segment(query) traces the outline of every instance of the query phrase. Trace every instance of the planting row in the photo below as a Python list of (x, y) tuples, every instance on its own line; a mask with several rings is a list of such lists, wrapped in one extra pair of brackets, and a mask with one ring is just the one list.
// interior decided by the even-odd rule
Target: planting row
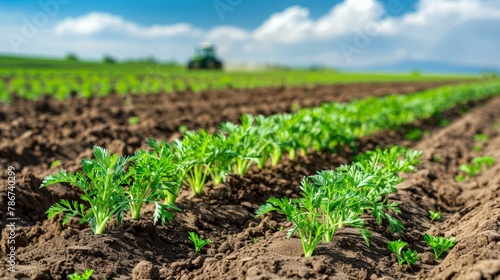
[(386, 219), (392, 233), (397, 232), (402, 233), (403, 223), (390, 215), (390, 212), (400, 213), (397, 203), (390, 203), (387, 199), (387, 195), (398, 192), (395, 186), (403, 180), (397, 174), (403, 172), (412, 172), (420, 162), (421, 152), (409, 150), (399, 147), (394, 147), (387, 150), (378, 150), (369, 152), (361, 156), (358, 161), (350, 165), (344, 165), (334, 170), (323, 171), (304, 179), (301, 184), (302, 197), (293, 200), (288, 198), (270, 198), (267, 203), (261, 206), (257, 212), (258, 216), (273, 211), (283, 212), (289, 221), (293, 222), (295, 227), (290, 230), (288, 236), (298, 230), (303, 247), (305, 257), (310, 257), (320, 241), (331, 242), (337, 230), (347, 226), (357, 228), (368, 245), (371, 234), (365, 227), (365, 220), (360, 216), (367, 212), (371, 213), (379, 225)]
[[(288, 231), (287, 238), (298, 232), (302, 245), (305, 257), (310, 257), (320, 242), (328, 243), (332, 241), (336, 232), (343, 227), (352, 227), (357, 229), (369, 247), (371, 232), (365, 228), (366, 220), (361, 215), (369, 212), (380, 226), (386, 220), (393, 235), (397, 231), (402, 237), (403, 223), (390, 213), (401, 213), (397, 203), (388, 201), (389, 194), (397, 193), (396, 185), (404, 181), (398, 174), (404, 172), (415, 172), (415, 166), (421, 163), (419, 159), (423, 153), (401, 147), (395, 146), (389, 149), (370, 151), (358, 157), (356, 162), (349, 165), (342, 165), (334, 171), (330, 170), (319, 172), (315, 175), (304, 178), (301, 184), (302, 196), (296, 199), (284, 198), (271, 198), (257, 210), (257, 216), (273, 211), (282, 212), (294, 226)], [(407, 245), (405, 241), (397, 240), (388, 243), (387, 248), (396, 254), (400, 266), (405, 262), (411, 267), (418, 259), (417, 252), (410, 249), (402, 253), (402, 249)], [(454, 246), (456, 241), (453, 237), (448, 239), (441, 236), (433, 236), (426, 234), (425, 241), (434, 249), (436, 261), (443, 252)], [(430, 212), (432, 218), (437, 218), (438, 212)]]
[(340, 74), (334, 71), (271, 71), (248, 73), (188, 72), (182, 71), (163, 70), (159, 67), (148, 66), (140, 71), (144, 75), (128, 71), (79, 71), (21, 70), (0, 70), (0, 102), (9, 102), (14, 95), (30, 100), (35, 100), (41, 96), (46, 95), (59, 99), (65, 99), (72, 95), (77, 95), (82, 97), (105, 96), (114, 93), (121, 95), (134, 94), (152, 94), (190, 91), (195, 93), (211, 89), (267, 87), (278, 86), (298, 86), (360, 81), (401, 81), (443, 80), (451, 78), (439, 77), (397, 76)]
[[(219, 133), (211, 134), (204, 130), (185, 132), (184, 138), (175, 140), (172, 144), (152, 139), (147, 140), (147, 144), (151, 147), (151, 151), (139, 150), (133, 157), (125, 157), (116, 154), (112, 155), (103, 148), (95, 147), (94, 158), (82, 160), (82, 171), (73, 174), (62, 170), (45, 178), (42, 187), (61, 182), (76, 186), (83, 192), (82, 199), (90, 205), (63, 200), (48, 209), (49, 218), (59, 213), (65, 213), (65, 222), (76, 216), (81, 217), (81, 223), (88, 222), (95, 234), (103, 234), (107, 222), (114, 216), (120, 222), (128, 209), (133, 218), (139, 218), (143, 202), (154, 203), (156, 207), (153, 217), (154, 221), (165, 222), (173, 217), (172, 211), (180, 210), (173, 205), (182, 186), (186, 181), (196, 195), (201, 194), (208, 177), (216, 184), (221, 183), (229, 173), (244, 175), (253, 163), (264, 169), (268, 163), (276, 165), (284, 153), (293, 159), (298, 151), (305, 154), (310, 149), (331, 149), (340, 148), (347, 144), (353, 146), (356, 138), (364, 136), (381, 129), (393, 128), (413, 121), (419, 118), (426, 118), (457, 105), (472, 100), (488, 97), (500, 91), (500, 83), (492, 83), (487, 86), (481, 85), (470, 85), (440, 88), (410, 95), (373, 98), (355, 101), (345, 104), (326, 104), (318, 108), (304, 109), (292, 114), (279, 114), (268, 117), (243, 115), (241, 125), (224, 122)], [(393, 224), (394, 229), (398, 229), (397, 224)]]
[[(166, 186), (167, 202), (173, 203), (183, 182), (187, 181), (196, 196), (200, 194), (209, 176), (215, 185), (224, 181), (226, 176), (231, 173), (241, 175), (245, 174), (252, 164), (257, 164), (259, 168), (264, 168), (269, 164), (274, 167), (285, 153), (292, 160), (298, 152), (305, 154), (310, 150), (333, 149), (347, 145), (354, 145), (355, 139), (382, 129), (390, 129), (412, 122), (418, 118), (427, 118), (442, 111), (471, 100), (487, 97), (493, 92), (480, 85), (447, 87), (406, 96), (392, 96), (381, 98), (371, 98), (344, 104), (333, 103), (310, 109), (304, 109), (292, 114), (279, 114), (267, 117), (262, 116), (242, 115), (241, 126), (229, 122), (221, 124), (220, 131), (212, 135), (204, 130), (198, 132), (187, 131), (182, 140), (176, 140), (171, 144), (150, 139), (147, 142), (159, 158), (168, 157), (170, 162), (174, 163), (179, 169), (168, 177), (168, 182), (176, 182)], [(497, 88), (500, 84), (494, 84)]]
[[(412, 150), (402, 147), (395, 146), (390, 149), (369, 151), (357, 157), (355, 162), (348, 165), (342, 165), (334, 171), (330, 170), (322, 171), (312, 176), (305, 177), (301, 184), (302, 196), (296, 199), (285, 198), (271, 198), (257, 210), (256, 217), (272, 211), (282, 212), (293, 225), (288, 231), (288, 238), (297, 232), (301, 241), (305, 257), (311, 257), (320, 242), (330, 243), (339, 229), (346, 227), (357, 228), (368, 246), (370, 246), (371, 233), (366, 227), (366, 213), (371, 214), (380, 226), (385, 220), (392, 233), (398, 232), (402, 237), (403, 223), (392, 215), (401, 213), (398, 203), (388, 201), (389, 194), (397, 193), (396, 185), (404, 180), (398, 175), (402, 172), (414, 172), (420, 163), (421, 152)], [(407, 243), (400, 240), (387, 242), (387, 249), (395, 254), (399, 265), (406, 263), (411, 268), (419, 259), (417, 252), (410, 249), (403, 251)], [(425, 233), (424, 240), (434, 251), (436, 261), (446, 251), (454, 246), (457, 242), (454, 237), (434, 236)], [(194, 232), (189, 232), (189, 238), (193, 243), (196, 254), (206, 245), (212, 243), (210, 239), (202, 239)], [(69, 275), (69, 279), (87, 279), (94, 271), (88, 268), (82, 276), (77, 273)], [(429, 211), (432, 219), (440, 219), (440, 213)], [(102, 149), (98, 148), (95, 156), (102, 159)], [(100, 214), (89, 210), (91, 219)], [(75, 204), (75, 209), (81, 207), (83, 212), (85, 206)], [(57, 206), (49, 210), (50, 214), (56, 210)], [(129, 204), (137, 200), (130, 198)], [(92, 207), (94, 201), (88, 201)], [(72, 217), (70, 212), (66, 217)], [(89, 218), (84, 217), (88, 223)], [(121, 194), (126, 196), (126, 191)], [(82, 198), (86, 200), (85, 194)]]
[[(388, 201), (388, 195), (397, 192), (396, 185), (404, 180), (397, 174), (404, 172), (415, 172), (415, 166), (421, 163), (420, 159), (422, 152), (415, 151), (402, 147), (395, 146), (389, 149), (370, 151), (357, 157), (356, 161), (348, 165), (341, 166), (334, 171), (330, 170), (319, 172), (315, 175), (304, 178), (301, 185), (302, 197), (296, 199), (282, 198), (271, 198), (257, 210), (256, 217), (272, 211), (276, 211), (284, 213), (293, 226), (288, 232), (287, 237), (291, 237), (294, 233), (298, 232), (303, 248), (305, 257), (310, 257), (320, 242), (328, 243), (332, 241), (336, 232), (343, 227), (357, 228), (369, 247), (370, 245), (371, 232), (365, 228), (366, 221), (362, 214), (370, 212), (380, 226), (386, 219), (392, 233), (398, 231), (402, 236), (403, 223), (390, 214), (395, 213), (401, 213), (397, 203)], [(400, 266), (405, 262), (411, 267), (418, 259), (417, 252), (409, 249), (403, 253), (402, 249), (408, 244), (403, 241), (397, 240), (388, 243), (387, 248), (395, 253)], [(425, 241), (434, 249), (436, 261), (443, 252), (454, 246), (456, 242), (453, 237), (448, 239), (441, 236), (433, 236), (426, 234)], [(196, 254), (206, 245), (210, 243), (210, 239), (203, 240), (194, 232), (189, 232), (189, 238), (193, 243)], [(76, 273), (68, 276), (72, 279), (89, 279), (80, 277), (90, 276), (93, 271), (89, 269), (81, 276)], [(434, 217), (440, 212), (434, 212)]]

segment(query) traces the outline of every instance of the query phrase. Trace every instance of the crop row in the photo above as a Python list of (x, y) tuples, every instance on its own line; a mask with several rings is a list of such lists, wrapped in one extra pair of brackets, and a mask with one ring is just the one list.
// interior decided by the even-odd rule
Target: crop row
[(331, 103), (315, 108), (306, 108), (290, 114), (280, 114), (267, 117), (246, 115), (242, 116), (241, 125), (226, 123), (221, 125), (220, 131), (212, 134), (204, 130), (198, 131), (187, 131), (182, 139), (175, 139), (172, 144), (161, 140), (147, 139), (150, 151), (140, 150), (132, 157), (109, 154), (104, 148), (95, 147), (94, 158), (82, 160), (82, 172), (71, 173), (61, 170), (57, 173), (46, 177), (42, 186), (63, 182), (76, 186), (84, 192), (82, 199), (88, 204), (72, 203), (64, 200), (48, 209), (49, 218), (61, 212), (66, 213), (65, 222), (76, 215), (82, 217), (81, 222), (88, 222), (96, 234), (102, 233), (107, 222), (114, 216), (120, 221), (129, 209), (133, 218), (139, 218), (142, 204), (147, 202), (156, 204), (156, 210), (153, 216), (154, 220), (165, 222), (173, 217), (171, 210), (178, 210), (174, 204), (180, 190), (184, 183), (188, 184), (196, 195), (202, 194), (204, 186), (209, 178), (215, 185), (223, 182), (229, 174), (244, 175), (253, 163), (264, 169), (268, 164), (276, 165), (284, 154), (293, 159), (298, 152), (305, 154), (310, 150), (335, 149), (349, 145), (354, 146), (355, 139), (383, 129), (392, 129), (419, 119), (430, 117), (455, 106), (473, 100), (482, 99), (500, 92), (500, 83), (491, 83), (486, 86), (478, 84), (439, 88), (409, 95), (397, 95), (380, 98), (371, 98), (353, 101), (345, 104)]
[(304, 178), (301, 184), (302, 196), (296, 199), (285, 198), (269, 198), (267, 202), (258, 209), (257, 216), (273, 211), (284, 213), (289, 221), (293, 222), (294, 226), (288, 233), (290, 237), (294, 232), (298, 232), (302, 243), (305, 257), (310, 257), (321, 240), (326, 243), (331, 242), (336, 232), (343, 227), (352, 227), (358, 229), (368, 246), (371, 233), (365, 227), (366, 220), (360, 216), (364, 213), (371, 213), (379, 225), (386, 220), (392, 233), (397, 232), (401, 234), (404, 227), (402, 222), (390, 215), (390, 212), (401, 213), (396, 202), (389, 203), (387, 199), (388, 195), (397, 192), (396, 185), (403, 181), (397, 173), (415, 171), (415, 166), (419, 164), (422, 153), (401, 147), (395, 146), (389, 149), (371, 151), (359, 157), (357, 161), (349, 165), (344, 165), (334, 170), (322, 171), (315, 175)]
[(14, 94), (27, 100), (34, 100), (43, 95), (47, 95), (62, 100), (73, 94), (83, 97), (104, 96), (114, 93), (121, 95), (134, 94), (153, 94), (192, 91), (196, 93), (210, 89), (239, 88), (249, 88), (288, 85), (304, 85), (314, 83), (326, 83), (336, 73), (303, 75), (294, 72), (288, 73), (268, 73), (240, 74), (236, 73), (226, 74), (199, 73), (163, 74), (155, 71), (148, 75), (140, 75), (124, 73), (95, 73), (84, 71), (65, 73), (39, 70), (41, 71), (14, 71), (10, 73), (3, 73), (3, 79), (0, 78), (0, 101), (8, 102)]
[(267, 87), (274, 86), (293, 86), (317, 84), (329, 84), (341, 82), (364, 81), (422, 80), (431, 79), (445, 79), (441, 77), (430, 77), (422, 78), (410, 76), (388, 76), (340, 74), (334, 71), (270, 71), (247, 73), (234, 72), (230, 73), (207, 72), (163, 71), (159, 68), (148, 66), (141, 74), (126, 72), (75, 70), (69, 71), (39, 70), (0, 70), (0, 102), (8, 103), (15, 96), (30, 100), (35, 100), (44, 95), (50, 96), (62, 100), (74, 94), (81, 97), (104, 96), (111, 94), (125, 95), (130, 94), (154, 94), (191, 91), (196, 93), (210, 89)]

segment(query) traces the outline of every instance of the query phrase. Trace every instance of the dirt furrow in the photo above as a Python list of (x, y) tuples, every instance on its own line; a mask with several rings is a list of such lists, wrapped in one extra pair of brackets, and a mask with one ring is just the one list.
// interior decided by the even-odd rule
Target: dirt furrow
[[(278, 279), (286, 278), (301, 279), (339, 279), (348, 278), (365, 279), (384, 277), (388, 279), (422, 278), (445, 278), (482, 279), (478, 275), (491, 278), (498, 274), (498, 221), (500, 172), (498, 163), (476, 177), (462, 182), (454, 181), (460, 165), (479, 155), (489, 155), (500, 159), (499, 148), (500, 131), (493, 124), (500, 122), (500, 98), (496, 98), (457, 119), (459, 110), (452, 110), (447, 114), (456, 118), (448, 127), (440, 128), (435, 120), (413, 124), (430, 132), (420, 142), (403, 140), (407, 129), (379, 133), (357, 142), (362, 150), (398, 143), (425, 151), (424, 162), (417, 173), (408, 175), (394, 199), (400, 203), (406, 228), (404, 239), (410, 247), (420, 253), (422, 261), (412, 269), (397, 266), (395, 257), (386, 248), (387, 242), (395, 239), (386, 228), (369, 223), (374, 235), (370, 248), (366, 246), (357, 232), (347, 229), (341, 230), (331, 244), (320, 245), (314, 257), (307, 259), (303, 258), (299, 238), (285, 239), (286, 229), (291, 225), (275, 214), (259, 219), (253, 217), (258, 206), (271, 196), (298, 196), (300, 179), (322, 169), (330, 169), (351, 161), (354, 153), (348, 150), (339, 154), (315, 153), (290, 161), (286, 160), (277, 167), (260, 171), (254, 170), (244, 177), (232, 176), (228, 183), (217, 186), (206, 186), (204, 197), (190, 198), (186, 188), (178, 201), (183, 212), (177, 214), (173, 223), (165, 226), (153, 226), (149, 220), (127, 221), (123, 224), (111, 224), (108, 233), (102, 236), (94, 236), (91, 231), (73, 222), (67, 228), (60, 225), (61, 220), (39, 221), (36, 225), (18, 229), (18, 241), (19, 279), (61, 279), (75, 270), (82, 271), (86, 268), (95, 268), (98, 279), (130, 279), (132, 269), (148, 279)], [(433, 261), (433, 255), (422, 239), (424, 232), (457, 236), (458, 244), (439, 262)], [(27, 180), (32, 186), (25, 186), (23, 195), (35, 197), (25, 205), (33, 204), (31, 213), (35, 222), (47, 206), (35, 198), (48, 195), (37, 189), (39, 177), (31, 175)], [(187, 238), (187, 231), (196, 231), (204, 238), (210, 238), (215, 242), (203, 249), (201, 255), (195, 255), (191, 243)], [(426, 210), (440, 210), (443, 214), (443, 221), (431, 223)], [(62, 188), (49, 191), (53, 198), (73, 195)], [(476, 142), (473, 137), (480, 132), (489, 135), (488, 141)], [(2, 233), (2, 255), (5, 251), (6, 231)], [(474, 145), (481, 145), (481, 152), (474, 152)]]
[(84, 99), (74, 98), (62, 102), (46, 98), (33, 102), (22, 100), (16, 100), (10, 105), (0, 104), (0, 166), (14, 165), (18, 170), (27, 169), (34, 174), (43, 175), (55, 161), (60, 160), (63, 168), (68, 168), (80, 159), (91, 156), (93, 145), (103, 146), (114, 152), (125, 154), (132, 154), (144, 144), (144, 140), (148, 138), (170, 139), (179, 137), (178, 128), (184, 125), (191, 129), (214, 129), (216, 125), (224, 121), (238, 122), (241, 115), (246, 113), (267, 115), (286, 112), (302, 107), (317, 106), (324, 102), (347, 101), (356, 98), (401, 93), (409, 93), (445, 84), (444, 82), (426, 82), (424, 83), (375, 83), (320, 86), (305, 88), (264, 88), (244, 90), (229, 89), (224, 91), (213, 91), (196, 94), (184, 93), (121, 96), (113, 95), (101, 98)]
[[(405, 222), (406, 232), (402, 238), (409, 243), (409, 247), (419, 252), (422, 261), (412, 269), (398, 266), (395, 257), (386, 248), (387, 242), (400, 238), (392, 236), (387, 229), (371, 224), (374, 236), (370, 247), (366, 247), (361, 237), (354, 230), (342, 229), (331, 244), (320, 245), (315, 256), (309, 260), (302, 257), (301, 244), (299, 238), (285, 239), (286, 232), (278, 230), (279, 226), (289, 226), (281, 217), (274, 215), (272, 219), (266, 218), (257, 225), (251, 227), (222, 243), (221, 247), (230, 248), (222, 258), (208, 257), (201, 268), (192, 272), (185, 270), (188, 279), (216, 279), (223, 276), (227, 279), (276, 279), (284, 278), (303, 279), (345, 279), (349, 278), (366, 279), (385, 277), (389, 279), (492, 279), (500, 274), (499, 255), (499, 218), (500, 201), (498, 191), (500, 187), (500, 164), (496, 164), (476, 177), (463, 182), (456, 182), (455, 177), (459, 172), (459, 164), (468, 163), (476, 156), (487, 155), (500, 159), (500, 127), (500, 97), (478, 108), (443, 129), (436, 129), (416, 144), (407, 143), (415, 149), (424, 151), (424, 163), (416, 173), (406, 175), (406, 181), (399, 186), (400, 192), (392, 198), (399, 203), (402, 210), (401, 219)], [(303, 173), (299, 177), (308, 173), (292, 169), (275, 173), (275, 177), (269, 176), (267, 190), (255, 196), (273, 193), (274, 188), (282, 190), (278, 196), (293, 196), (298, 194), (298, 178), (292, 179), (283, 174)], [(456, 236), (458, 243), (443, 260), (435, 261), (431, 248), (426, 245), (423, 239), (424, 232), (434, 235)], [(428, 210), (443, 212), (443, 221), (431, 223)], [(489, 134), (489, 140), (479, 143), (473, 139), (476, 134)], [(345, 161), (345, 157), (339, 160), (333, 156), (330, 169)], [(393, 143), (403, 144), (395, 134), (391, 136)], [(474, 151), (474, 146), (481, 146), (481, 151)], [(254, 186), (256, 182), (252, 179), (250, 184), (240, 184)], [(280, 187), (272, 186), (277, 182), (281, 182)], [(313, 162), (316, 167), (319, 161), (315, 158)], [(303, 164), (295, 169), (304, 168)], [(389, 144), (382, 141), (377, 144)], [(240, 241), (246, 237), (246, 243)]]

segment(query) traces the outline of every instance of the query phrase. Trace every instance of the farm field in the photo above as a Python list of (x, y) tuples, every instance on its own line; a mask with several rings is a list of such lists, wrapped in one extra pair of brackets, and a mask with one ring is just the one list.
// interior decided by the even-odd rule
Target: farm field
[(0, 230), (0, 280), (331, 280), (500, 280), (500, 60), (498, 28), (500, 24), (500, 0), (424, 0), (254, 1), (232, 0), (196, 1), (73, 1), (0, 1)]
[(111, 94), (122, 96), (130, 95), (170, 93), (201, 93), (211, 90), (238, 89), (247, 89), (269, 87), (301, 86), (306, 87), (311, 84), (322, 85), (354, 83), (385, 82), (419, 82), (461, 80), (474, 79), (470, 76), (431, 76), (384, 74), (359, 74), (339, 73), (327, 70), (314, 72), (302, 70), (280, 71), (263, 71), (251, 73), (239, 72), (229, 73), (191, 72), (171, 70), (162, 70), (150, 65), (143, 68), (144, 73), (140, 74), (126, 71), (105, 71), (101, 69), (97, 71), (66, 71), (36, 70), (32, 71), (18, 70), (0, 71), (0, 102), (9, 103), (16, 98), (35, 100), (43, 96), (49, 96), (59, 100), (63, 100), (72, 97), (102, 97)]
[(113, 94), (124, 96), (130, 95), (189, 92), (194, 94), (211, 90), (242, 89), (269, 87), (324, 85), (353, 83), (388, 82), (428, 82), (433, 81), (472, 80), (477, 77), (470, 75), (421, 74), (417, 71), (413, 73), (358, 73), (340, 72), (330, 69), (318, 69), (314, 71), (307, 69), (272, 69), (257, 71), (226, 71), (222, 72), (204, 71), (189, 71), (176, 64), (161, 64), (144, 61), (114, 63), (82, 62), (75, 62), (51, 59), (4, 57), (0, 56), (0, 102), (8, 103), (16, 98), (35, 100), (43, 96), (49, 96), (59, 100), (76, 96), (89, 98), (94, 96), (101, 97)]
[[(199, 129), (204, 128), (214, 130), (216, 126), (225, 121), (238, 122), (242, 114), (266, 115), (289, 112), (294, 109), (317, 106), (324, 102), (343, 102), (356, 98), (401, 93), (409, 93), (445, 84), (450, 82), (410, 82), (406, 83), (376, 83), (315, 86), (316, 87), (266, 88), (240, 90), (236, 89), (195, 94), (183, 93), (117, 96), (113, 95), (101, 98), (85, 99), (78, 98), (59, 101), (47, 97), (36, 102), (19, 100), (12, 104), (0, 104), (2, 136), (3, 141), (0, 150), (2, 165), (8, 165), (11, 161), (19, 162), (19, 168), (40, 168), (45, 171), (55, 160), (60, 160), (64, 168), (66, 163), (90, 156), (94, 145), (99, 145), (123, 154), (133, 154), (144, 142), (146, 138), (173, 139), (180, 136), (179, 127), (186, 126), (190, 129)], [(128, 123), (135, 118), (139, 122), (135, 124)]]
[[(294, 279), (493, 279), (500, 274), (498, 222), (499, 212), (500, 165), (495, 163), (473, 176), (458, 181), (455, 176), (464, 174), (461, 166), (480, 156), (500, 159), (500, 101), (497, 92), (489, 92), (479, 87), (462, 91), (482, 91), (486, 94), (448, 108), (423, 120), (404, 112), (415, 101), (409, 97), (420, 91), (458, 82), (452, 79), (439, 80), (358, 83), (291, 87), (279, 85), (246, 89), (205, 89), (197, 93), (182, 92), (142, 95), (109, 93), (101, 97), (84, 98), (67, 96), (60, 101), (44, 95), (35, 101), (15, 97), (10, 104), (0, 104), (0, 125), (1, 131), (0, 160), (3, 167), (14, 166), (16, 170), (16, 209), (17, 279), (66, 279), (69, 274), (91, 268), (95, 279)], [(295, 147), (294, 152), (305, 149), (292, 159), (291, 151), (284, 153), (277, 164), (260, 169), (254, 163), (244, 175), (228, 175), (226, 181), (216, 185), (207, 180), (201, 195), (195, 196), (185, 183), (174, 203), (183, 211), (175, 212), (171, 223), (153, 225), (154, 205), (145, 205), (141, 219), (134, 220), (127, 216), (121, 224), (112, 218), (103, 234), (95, 234), (86, 224), (80, 225), (75, 218), (63, 227), (61, 215), (49, 220), (44, 212), (61, 199), (78, 200), (81, 193), (75, 188), (60, 184), (41, 188), (43, 178), (60, 168), (73, 172), (81, 169), (80, 159), (92, 158), (93, 146), (98, 145), (122, 155), (131, 155), (140, 148), (146, 148), (145, 139), (153, 138), (171, 141), (182, 136), (185, 129), (216, 132), (222, 122), (239, 123), (242, 114), (270, 116), (281, 113), (299, 114), (308, 108), (320, 106), (327, 102), (344, 102), (371, 97), (381, 97), (396, 94), (408, 98), (408, 107), (393, 113), (412, 121), (405, 124), (390, 124), (391, 130), (380, 125), (373, 131), (369, 128), (364, 132), (346, 130), (347, 140), (338, 142), (332, 151), (322, 147)], [(351, 227), (340, 228), (331, 242), (320, 244), (311, 257), (306, 258), (297, 234), (287, 240), (286, 233), (294, 226), (281, 214), (273, 213), (255, 217), (257, 209), (271, 197), (301, 197), (301, 179), (322, 170), (330, 170), (355, 161), (360, 153), (393, 145), (404, 146), (424, 153), (415, 172), (402, 174), (403, 182), (397, 186), (398, 192), (387, 194), (390, 201), (398, 203), (401, 213), (394, 215), (404, 223), (403, 235), (391, 234), (386, 221), (380, 225), (367, 212), (361, 216), (372, 234), (369, 247), (357, 230)], [(387, 249), (387, 242), (402, 239), (419, 254), (420, 260), (411, 267), (398, 265), (396, 256)], [(455, 237), (458, 243), (436, 262), (432, 249), (422, 239), (425, 233)], [(213, 241), (196, 254), (187, 234), (192, 231)], [(7, 255), (9, 230), (2, 231), (2, 255)], [(441, 220), (431, 221), (428, 210), (442, 212)], [(363, 109), (376, 99), (352, 101)], [(0, 277), (12, 278), (5, 262)], [(360, 130), (370, 121), (368, 115), (365, 121), (354, 120)], [(2, 186), (2, 205), (8, 201), (7, 190)], [(400, 99), (388, 97), (387, 105)], [(2, 223), (8, 215), (2, 208)]]

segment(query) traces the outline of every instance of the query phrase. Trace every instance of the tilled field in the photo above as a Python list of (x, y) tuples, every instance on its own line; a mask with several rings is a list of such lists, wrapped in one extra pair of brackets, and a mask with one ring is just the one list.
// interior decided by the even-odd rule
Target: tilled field
[[(326, 86), (319, 86), (307, 88), (266, 88), (247, 90), (233, 90), (205, 92), (200, 94), (184, 93), (161, 95), (133, 95), (126, 97), (113, 95), (102, 98), (84, 99), (72, 99), (61, 102), (51, 99), (43, 99), (36, 102), (16, 100), (10, 105), (0, 104), (0, 166), (14, 165), (18, 169), (28, 169), (35, 174), (44, 173), (54, 160), (61, 160), (65, 169), (81, 158), (90, 156), (94, 145), (104, 146), (113, 152), (132, 154), (150, 137), (161, 139), (170, 139), (179, 137), (178, 128), (184, 124), (190, 129), (208, 128), (213, 130), (215, 126), (224, 121), (238, 122), (243, 113), (269, 115), (277, 113), (289, 112), (294, 108), (317, 106), (324, 102), (340, 102), (363, 97), (402, 93), (409, 93), (445, 84), (445, 82), (430, 82), (426, 83), (407, 83), (353, 84)], [(128, 124), (131, 117), (139, 117), (139, 122), (134, 125)]]
[[(114, 147), (114, 152), (131, 153), (147, 137), (175, 138), (178, 125), (188, 124), (190, 128), (211, 127), (223, 120), (236, 121), (241, 113), (268, 114), (290, 110), (293, 103), (303, 106), (317, 105), (324, 101), (344, 101), (351, 98), (400, 92), (412, 92), (432, 85), (415, 84), (371, 85), (319, 87), (306, 94), (299, 90), (281, 90), (274, 96), (269, 92), (238, 102), (238, 93), (229, 93), (227, 99), (206, 97), (211, 102), (203, 101), (203, 95), (191, 103), (181, 101), (192, 110), (175, 114), (170, 111), (188, 110), (178, 104), (167, 113), (161, 108), (170, 108), (163, 98), (182, 98), (178, 96), (149, 96), (133, 97), (131, 103), (117, 97), (84, 101), (80, 103), (42, 101), (32, 104), (20, 102), (18, 107), (0, 107), (2, 131), (2, 166), (15, 165), (18, 170), (17, 206), (23, 227), (17, 229), (17, 274), (7, 274), (6, 263), (0, 275), (8, 279), (65, 279), (69, 273), (93, 267), (95, 279), (229, 279), (370, 279), (375, 278), (398, 279), (497, 279), (500, 274), (500, 174), (500, 167), (498, 163), (471, 179), (461, 182), (454, 181), (460, 165), (479, 155), (488, 155), (500, 160), (500, 97), (454, 109), (443, 114), (452, 122), (446, 127), (440, 127), (435, 120), (422, 121), (397, 131), (385, 131), (358, 141), (357, 145), (361, 151), (398, 144), (424, 151), (423, 162), (417, 172), (404, 175), (406, 179), (399, 187), (400, 191), (392, 199), (398, 202), (402, 211), (400, 218), (406, 226), (404, 239), (411, 248), (418, 251), (422, 260), (412, 269), (398, 266), (395, 257), (386, 247), (387, 241), (398, 239), (372, 221), (368, 224), (374, 235), (369, 248), (355, 231), (348, 229), (339, 230), (331, 244), (321, 244), (312, 258), (303, 258), (299, 238), (286, 239), (286, 229), (292, 226), (280, 215), (274, 214), (254, 219), (255, 210), (270, 197), (296, 197), (300, 194), (299, 185), (302, 178), (319, 170), (331, 169), (352, 161), (354, 154), (348, 149), (337, 154), (318, 152), (292, 160), (284, 160), (276, 167), (259, 171), (255, 169), (243, 177), (231, 176), (227, 183), (216, 186), (207, 185), (203, 197), (192, 198), (188, 189), (182, 191), (178, 204), (183, 211), (176, 214), (173, 223), (155, 227), (150, 220), (126, 221), (122, 224), (111, 224), (108, 232), (99, 237), (75, 222), (66, 227), (61, 226), (61, 219), (47, 220), (44, 212), (53, 202), (63, 198), (76, 198), (77, 193), (63, 186), (39, 189), (43, 176), (56, 170), (47, 168), (51, 161), (61, 158), (63, 168), (77, 170), (79, 158), (90, 157), (92, 144)], [(458, 243), (442, 260), (436, 263), (431, 249), (423, 241), (424, 233), (456, 236)], [(215, 241), (196, 255), (187, 236), (189, 230)], [(426, 129), (430, 132), (420, 141), (407, 141), (403, 136), (409, 127)], [(427, 210), (439, 210), (444, 216), (439, 222), (431, 222)], [(5, 230), (2, 234), (2, 259), (7, 252), (6, 241), (9, 233)], [(137, 115), (141, 120), (137, 126), (129, 126), (126, 118)], [(480, 133), (489, 135), (488, 140), (478, 143), (473, 137)], [(234, 113), (224, 113), (224, 109), (222, 102)], [(42, 119), (39, 123), (29, 120), (28, 116)], [(193, 104), (206, 105), (205, 109), (198, 110)], [(117, 102), (126, 102), (120, 107), (110, 105)], [(481, 148), (480, 153), (473, 150), (478, 144)], [(5, 190), (0, 198), (5, 205)], [(469, 107), (474, 108), (467, 113), (461, 114)]]

